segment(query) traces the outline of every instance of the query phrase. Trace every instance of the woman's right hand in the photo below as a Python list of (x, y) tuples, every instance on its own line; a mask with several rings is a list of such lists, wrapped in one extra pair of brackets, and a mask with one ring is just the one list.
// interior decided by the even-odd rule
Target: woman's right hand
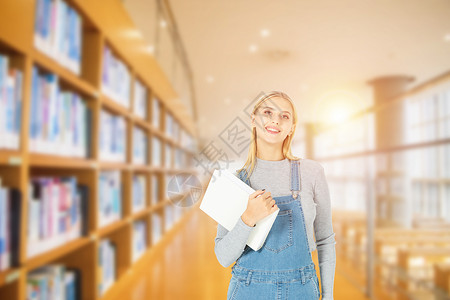
[(277, 210), (278, 208), (275, 201), (271, 196), (271, 192), (262, 190), (258, 190), (253, 193), (249, 195), (248, 203), (246, 209), (242, 215), (242, 220), (249, 226), (254, 226), (257, 222), (266, 217)]

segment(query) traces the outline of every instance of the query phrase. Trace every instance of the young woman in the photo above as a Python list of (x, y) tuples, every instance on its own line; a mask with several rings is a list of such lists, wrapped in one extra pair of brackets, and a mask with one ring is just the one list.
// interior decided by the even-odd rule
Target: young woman
[[(219, 224), (215, 241), (215, 254), (222, 266), (227, 267), (236, 261), (232, 268), (232, 276), (228, 288), (227, 299), (263, 300), (268, 299), (305, 299), (310, 300), (319, 299), (321, 294), (323, 300), (333, 299), (333, 292), (335, 268), (335, 235), (333, 231), (329, 192), (323, 168), (318, 162), (308, 159), (301, 159), (292, 155), (291, 144), (297, 123), (297, 115), (293, 101), (283, 92), (272, 92), (262, 96), (255, 105), (251, 115), (252, 137), (247, 160), (243, 167), (236, 171), (236, 175), (257, 191), (249, 196), (247, 207), (234, 228), (230, 232)], [(256, 252), (245, 244), (256, 223), (278, 209), (280, 210), (263, 246)], [(319, 289), (319, 284), (311, 254), (317, 248), (322, 288), (322, 294)]]

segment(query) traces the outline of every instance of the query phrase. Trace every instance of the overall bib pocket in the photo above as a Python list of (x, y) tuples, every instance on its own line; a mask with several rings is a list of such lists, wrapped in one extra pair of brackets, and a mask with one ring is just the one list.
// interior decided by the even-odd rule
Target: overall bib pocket
[(264, 244), (265, 249), (276, 253), (280, 252), (293, 245), (293, 223), (292, 210), (287, 210), (279, 211), (279, 212), (269, 233)]

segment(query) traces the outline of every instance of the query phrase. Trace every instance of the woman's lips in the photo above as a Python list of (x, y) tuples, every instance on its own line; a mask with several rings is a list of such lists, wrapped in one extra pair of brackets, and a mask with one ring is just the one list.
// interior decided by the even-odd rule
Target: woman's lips
[(269, 126), (268, 126), (264, 128), (266, 129), (266, 131), (270, 134), (271, 134), (275, 135), (280, 133), (280, 130), (277, 129), (273, 127)]

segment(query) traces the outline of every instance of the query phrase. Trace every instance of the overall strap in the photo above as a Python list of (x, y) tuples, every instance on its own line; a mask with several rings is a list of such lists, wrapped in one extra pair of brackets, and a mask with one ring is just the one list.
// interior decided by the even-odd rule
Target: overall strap
[(238, 173), (238, 175), (239, 179), (244, 182), (248, 185), (250, 185), (249, 179), (247, 175), (247, 173), (244, 169), (242, 170)]
[(291, 160), (291, 190), (293, 198), (296, 199), (301, 190), (301, 176), (299, 171), (300, 169), (300, 163), (301, 159), (296, 161), (295, 160)]

